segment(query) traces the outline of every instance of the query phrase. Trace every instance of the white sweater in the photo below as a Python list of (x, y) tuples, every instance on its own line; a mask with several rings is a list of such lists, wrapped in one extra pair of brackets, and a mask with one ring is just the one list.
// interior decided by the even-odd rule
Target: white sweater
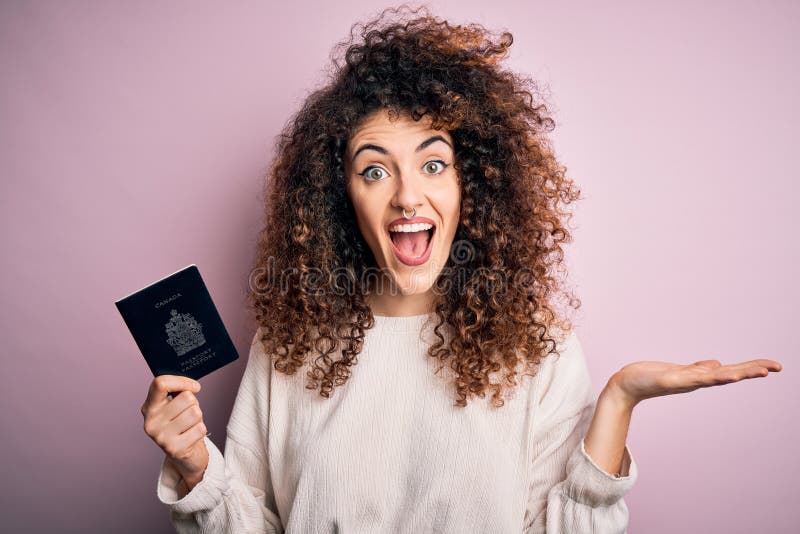
[(457, 408), (449, 374), (434, 375), (436, 361), (425, 354), (433, 335), (425, 320), (433, 315), (397, 317), (376, 316), (348, 381), (325, 400), (317, 391), (306, 389), (305, 368), (290, 377), (273, 370), (260, 342), (260, 327), (255, 335), (227, 429), (224, 456), (209, 438), (205, 438), (210, 457), (203, 479), (188, 494), (179, 474), (164, 461), (157, 484), (158, 499), (170, 508), (170, 519), (179, 533), (441, 533), (445, 534), (486, 533), (626, 533), (629, 512), (623, 498), (637, 479), (637, 467), (626, 446), (621, 479), (604, 471), (586, 454), (583, 443), (596, 403), (582, 349), (574, 330), (559, 348), (562, 357), (547, 356), (534, 377), (523, 376), (521, 389), (501, 408), (492, 408), (488, 399), (469, 399), (467, 408)]

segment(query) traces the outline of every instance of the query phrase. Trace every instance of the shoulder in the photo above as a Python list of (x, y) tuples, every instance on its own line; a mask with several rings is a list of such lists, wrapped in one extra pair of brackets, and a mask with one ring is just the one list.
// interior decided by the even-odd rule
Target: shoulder
[(555, 351), (545, 356), (540, 367), (542, 379), (549, 383), (557, 379), (563, 379), (566, 375), (578, 373), (587, 367), (582, 345), (579, 337), (575, 330), (572, 329), (555, 338)]
[(245, 373), (256, 371), (259, 376), (268, 376), (271, 365), (271, 359), (266, 352), (263, 337), (263, 330), (261, 326), (258, 326), (255, 332), (250, 345), (249, 350), (247, 365)]
[(587, 402), (591, 400), (592, 393), (591, 378), (580, 339), (574, 330), (568, 330), (556, 344), (556, 352), (545, 357), (540, 366), (537, 375), (536, 385), (537, 389), (536, 395), (538, 407), (542, 412), (556, 417), (560, 414), (574, 414), (579, 412)]

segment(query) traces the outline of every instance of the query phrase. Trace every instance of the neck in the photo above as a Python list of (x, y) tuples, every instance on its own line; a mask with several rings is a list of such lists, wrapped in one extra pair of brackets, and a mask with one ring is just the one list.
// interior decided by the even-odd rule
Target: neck
[(432, 293), (429, 291), (421, 294), (401, 295), (403, 294), (393, 295), (389, 294), (369, 293), (366, 296), (366, 301), (372, 310), (374, 315), (383, 316), (407, 316), (428, 314), (434, 312), (434, 301)]

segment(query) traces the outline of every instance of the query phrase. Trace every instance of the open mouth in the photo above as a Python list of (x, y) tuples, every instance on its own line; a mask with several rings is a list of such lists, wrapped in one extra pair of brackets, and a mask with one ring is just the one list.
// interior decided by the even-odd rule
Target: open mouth
[(431, 254), (433, 241), (433, 237), (437, 228), (430, 224), (418, 224), (416, 225), (401, 225), (402, 229), (395, 228), (388, 230), (393, 251), (396, 256), (402, 263), (412, 266), (420, 265), (426, 262), (429, 258)]

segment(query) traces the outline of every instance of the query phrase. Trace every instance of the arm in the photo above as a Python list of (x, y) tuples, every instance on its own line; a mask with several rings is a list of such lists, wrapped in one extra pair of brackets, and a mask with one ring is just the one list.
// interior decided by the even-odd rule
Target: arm
[(209, 463), (201, 480), (194, 485), (190, 491), (173, 465), (165, 459), (162, 464), (157, 487), (158, 499), (170, 508), (170, 519), (178, 533), (264, 533), (283, 534), (283, 527), (275, 504), (266, 449), (269, 380), (271, 367), (270, 360), (263, 352), (258, 329), (250, 349), (249, 357), (228, 425), (224, 456), (208, 437), (204, 438), (209, 454)]
[[(540, 388), (539, 401), (535, 407), (531, 470), (531, 482), (525, 520), (525, 532), (529, 534), (564, 534), (577, 532), (612, 533), (626, 533), (628, 521), (628, 511), (623, 496), (631, 489), (638, 475), (637, 467), (628, 448), (623, 445), (628, 425), (623, 436), (620, 458), (621, 477), (616, 477), (608, 471), (615, 471), (601, 458), (597, 443), (602, 441), (604, 425), (614, 424), (614, 405), (603, 396), (595, 402), (589, 373), (579, 341), (573, 332), (565, 342), (557, 359), (541, 366), (534, 387)], [(596, 445), (592, 450), (604, 464), (604, 469), (587, 453), (588, 438), (587, 433), (591, 423), (595, 426), (591, 444)], [(610, 458), (614, 454), (613, 447), (606, 446)]]
[(620, 474), (624, 467), (623, 462), (626, 441), (634, 406), (616, 394), (610, 381), (600, 395), (588, 432), (584, 441), (584, 446), (587, 453), (599, 467), (611, 474)]

